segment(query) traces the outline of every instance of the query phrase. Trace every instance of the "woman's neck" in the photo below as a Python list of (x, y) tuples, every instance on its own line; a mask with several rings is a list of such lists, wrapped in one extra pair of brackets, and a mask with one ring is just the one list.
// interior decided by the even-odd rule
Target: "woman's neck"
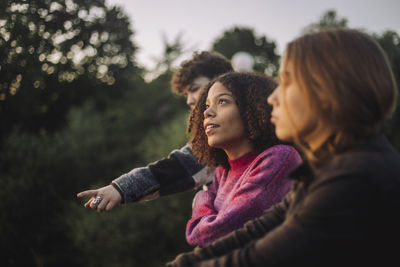
[(233, 160), (229, 160), (230, 170), (231, 174), (237, 174), (240, 176), (243, 172), (254, 159), (259, 155), (260, 151), (253, 150), (253, 151), (247, 153)]
[(239, 144), (232, 145), (226, 148), (224, 148), (225, 153), (227, 154), (229, 160), (233, 160), (240, 157), (241, 156), (254, 150), (254, 148), (253, 144), (249, 141), (247, 142), (246, 142)]

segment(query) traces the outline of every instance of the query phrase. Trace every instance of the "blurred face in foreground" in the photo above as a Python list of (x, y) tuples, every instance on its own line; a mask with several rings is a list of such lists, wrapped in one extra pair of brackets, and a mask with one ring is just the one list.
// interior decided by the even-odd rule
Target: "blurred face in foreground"
[(189, 107), (193, 110), (198, 100), (202, 90), (208, 83), (210, 80), (206, 77), (204, 76), (200, 76), (193, 80), (193, 82), (185, 88), (185, 96), (187, 101), (186, 102)]
[(313, 150), (319, 147), (326, 139), (330, 135), (331, 131), (330, 127), (320, 119), (316, 113), (311, 110), (308, 99), (306, 98), (304, 90), (305, 92), (309, 88), (300, 88), (299, 83), (295, 80), (293, 64), (289, 61), (284, 60), (280, 70), (280, 81), (279, 85), (272, 94), (268, 97), (267, 101), (273, 108), (271, 116), (271, 121), (275, 126), (275, 130), (277, 137), (283, 141), (294, 142), (304, 142)]
[(233, 95), (222, 83), (216, 82), (209, 90), (206, 102), (206, 109), (204, 112), (204, 125), (205, 133), (208, 138), (208, 145), (212, 147), (223, 149), (226, 153), (229, 159), (234, 159), (252, 150), (253, 146), (247, 137), (240, 113), (239, 107), (237, 105)]
[[(297, 131), (302, 127), (306, 127), (307, 123), (309, 119), (305, 118), (306, 114), (306, 109), (305, 102), (301, 97), (299, 86), (293, 78), (292, 68), (281, 67), (280, 72), (280, 84), (268, 98), (268, 102), (273, 108), (271, 116), (271, 121), (275, 126), (276, 136), (283, 141), (292, 141), (296, 135)], [(285, 64), (281, 65), (285, 67)]]

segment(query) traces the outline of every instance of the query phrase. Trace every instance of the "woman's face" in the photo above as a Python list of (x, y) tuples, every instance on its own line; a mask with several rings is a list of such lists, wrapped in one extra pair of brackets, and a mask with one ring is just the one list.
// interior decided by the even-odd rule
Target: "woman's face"
[(212, 147), (224, 149), (230, 159), (232, 159), (242, 155), (252, 150), (252, 146), (245, 133), (245, 128), (243, 124), (240, 112), (232, 93), (222, 84), (216, 81), (209, 90), (206, 102), (206, 109), (204, 112), (204, 125), (205, 133), (208, 138), (208, 144)]
[[(282, 64), (280, 71), (280, 81), (279, 85), (273, 93), (269, 96), (267, 101), (273, 108), (271, 116), (271, 121), (275, 126), (275, 131), (278, 138), (284, 141), (292, 142), (297, 141), (308, 144), (311, 150), (316, 150), (330, 137), (333, 131), (331, 125), (323, 121), (317, 112), (312, 112), (304, 93), (300, 89), (299, 85), (294, 78), (294, 68), (290, 61), (286, 63)], [(310, 90), (307, 88), (303, 88), (303, 90)]]
[(280, 71), (280, 81), (279, 85), (275, 90), (268, 98), (268, 102), (273, 108), (271, 116), (271, 121), (275, 126), (275, 131), (278, 138), (284, 141), (293, 141), (297, 134), (311, 125), (316, 118), (315, 116), (311, 116), (306, 105), (307, 101), (301, 93), (298, 83), (294, 80), (292, 64), (282, 64)]

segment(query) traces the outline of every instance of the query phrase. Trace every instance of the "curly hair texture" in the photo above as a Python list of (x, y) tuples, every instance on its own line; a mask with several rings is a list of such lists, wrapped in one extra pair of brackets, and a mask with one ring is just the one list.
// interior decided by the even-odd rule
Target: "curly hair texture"
[(190, 135), (190, 141), (194, 155), (198, 158), (201, 163), (211, 167), (220, 165), (226, 169), (230, 168), (227, 156), (223, 149), (210, 147), (207, 138), (203, 124), (204, 120), (204, 114), (208, 93), (213, 84), (219, 82), (232, 93), (240, 112), (247, 137), (253, 145), (255, 149), (262, 151), (281, 142), (276, 138), (274, 126), (270, 121), (272, 108), (267, 102), (267, 98), (273, 91), (277, 85), (272, 79), (262, 74), (250, 73), (244, 73), (230, 72), (222, 75), (212, 80), (206, 87), (202, 93), (196, 106), (189, 117), (188, 132)]
[(171, 87), (174, 92), (181, 95), (185, 94), (185, 88), (190, 84), (197, 78), (201, 76), (204, 76), (210, 79), (212, 79), (221, 74), (233, 71), (232, 65), (229, 60), (222, 55), (216, 52), (202, 51), (204, 52), (195, 52), (190, 60), (183, 61), (180, 66), (180, 67), (173, 75), (171, 82)]

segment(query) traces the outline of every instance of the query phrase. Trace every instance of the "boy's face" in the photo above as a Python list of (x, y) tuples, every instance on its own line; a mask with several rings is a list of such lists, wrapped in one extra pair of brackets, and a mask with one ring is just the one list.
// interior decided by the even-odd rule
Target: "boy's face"
[(186, 102), (189, 107), (193, 110), (198, 100), (202, 90), (208, 83), (211, 80), (204, 76), (200, 76), (196, 78), (195, 78), (191, 84), (187, 85), (184, 91), (185, 91), (185, 96), (187, 100)]

